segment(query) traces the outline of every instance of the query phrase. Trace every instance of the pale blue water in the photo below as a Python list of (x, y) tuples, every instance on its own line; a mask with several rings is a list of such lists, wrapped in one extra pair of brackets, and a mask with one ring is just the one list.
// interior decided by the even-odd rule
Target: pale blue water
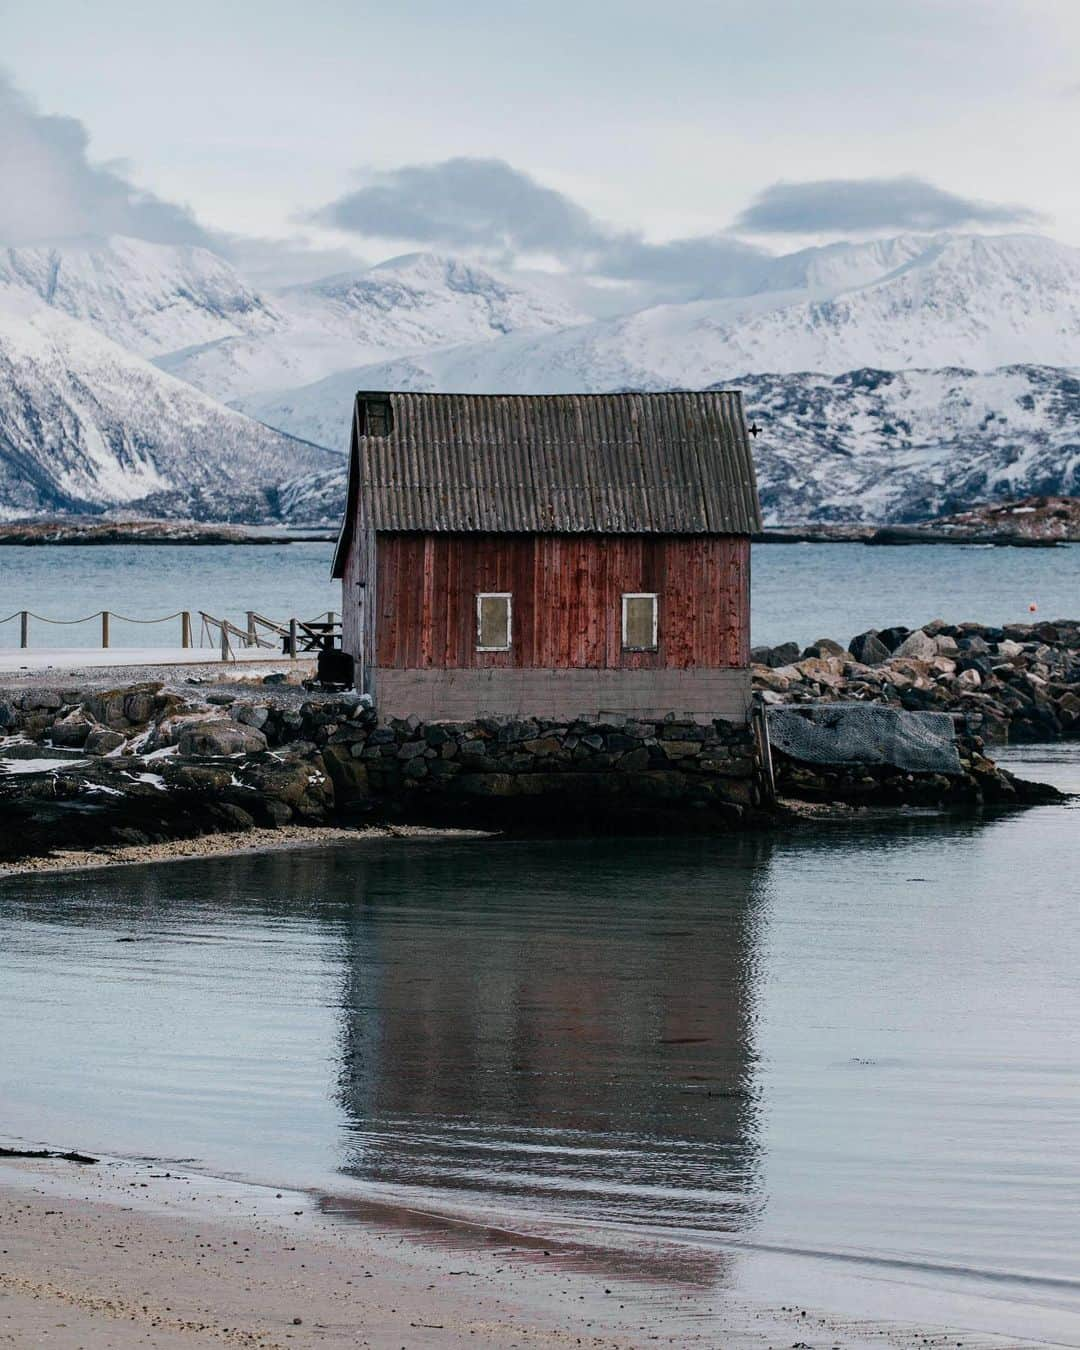
[[(791, 639), (803, 644), (825, 635), (846, 643), (857, 631), (903, 623), (913, 627), (937, 617), (994, 624), (1029, 620), (1032, 602), (1041, 618), (1080, 617), (1080, 544), (1045, 550), (921, 546), (892, 548), (851, 545), (759, 545), (753, 549), (753, 642), (773, 644)], [(0, 619), (24, 607), (50, 618), (75, 618), (103, 608), (136, 618), (156, 617), (184, 609), (225, 615), (241, 625), (249, 608), (276, 619), (311, 618), (341, 606), (340, 586), (328, 578), (333, 545), (324, 542), (258, 546), (0, 547)], [(179, 620), (153, 627), (135, 627), (113, 620), (112, 643), (117, 646), (178, 645)], [(32, 646), (98, 645), (100, 625), (57, 628), (31, 623)], [(0, 646), (18, 645), (18, 622), (0, 623)]]
[[(773, 837), (536, 842), (392, 840), (327, 850), (0, 880), (0, 1134), (160, 1159), (340, 1198), (392, 1194), (413, 1203), (521, 1215), (535, 1225), (612, 1225), (625, 1239), (658, 1229), (686, 1248), (726, 1254), (714, 1278), (727, 1288), (752, 1287), (763, 1252), (792, 1262), (768, 1295), (780, 1301), (801, 1277), (804, 1298), (824, 1300), (823, 1271), (846, 1270), (855, 1283), (826, 1295), (847, 1310), (901, 1288), (901, 1316), (915, 1318), (946, 1294), (964, 1325), (1080, 1343), (1080, 814), (1072, 804), (979, 821), (914, 817), (894, 823), (844, 824)], [(1080, 755), (1077, 748), (1017, 748), (1013, 766), (1080, 790)]]

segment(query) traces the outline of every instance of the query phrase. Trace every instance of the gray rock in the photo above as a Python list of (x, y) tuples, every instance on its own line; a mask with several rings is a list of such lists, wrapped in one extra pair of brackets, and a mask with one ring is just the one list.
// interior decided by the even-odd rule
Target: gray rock
[(883, 643), (875, 630), (869, 630), (852, 638), (848, 648), (854, 659), (864, 665), (871, 666), (879, 665), (886, 661), (890, 654), (889, 648)]
[(269, 717), (269, 710), (266, 706), (248, 704), (244, 704), (234, 710), (234, 719), (241, 723), (261, 730), (265, 725)]
[(267, 748), (266, 738), (261, 731), (230, 721), (210, 720), (187, 724), (177, 730), (177, 743), (182, 755), (203, 757), (228, 756), (260, 752)]
[(229, 706), (236, 702), (236, 694), (224, 691), (217, 691), (209, 693), (206, 698), (207, 703), (218, 706)]
[(877, 638), (892, 652), (908, 637), (911, 631), (908, 627), (897, 625), (878, 631)]
[(958, 640), (958, 646), (960, 650), (973, 656), (987, 656), (991, 650), (990, 644), (978, 634)]
[(416, 758), (422, 756), (428, 747), (426, 740), (418, 740), (411, 742), (407, 742), (398, 749), (397, 753), (397, 757), (402, 760), (408, 761)]
[(914, 630), (892, 654), (897, 657), (929, 661), (939, 654), (936, 637), (922, 630)]
[(51, 730), (50, 737), (54, 745), (66, 747), (83, 747), (95, 725), (82, 713), (80, 708), (53, 723)]
[(150, 689), (138, 689), (124, 696), (122, 705), (123, 715), (130, 722), (134, 724), (144, 724), (150, 721), (154, 714), (156, 688)]
[(120, 732), (99, 726), (93, 726), (89, 732), (84, 743), (84, 748), (90, 755), (106, 755), (123, 745), (125, 738)]
[(826, 638), (818, 638), (801, 653), (800, 659), (804, 660), (810, 658), (820, 658), (832, 656), (845, 657), (849, 655), (848, 651), (832, 639)]
[(34, 710), (53, 711), (61, 708), (63, 701), (59, 693), (51, 690), (39, 690), (24, 692), (19, 701), (21, 707), (25, 710)]
[(798, 644), (790, 641), (768, 649), (767, 658), (762, 664), (775, 668), (791, 664), (799, 659), (800, 651)]

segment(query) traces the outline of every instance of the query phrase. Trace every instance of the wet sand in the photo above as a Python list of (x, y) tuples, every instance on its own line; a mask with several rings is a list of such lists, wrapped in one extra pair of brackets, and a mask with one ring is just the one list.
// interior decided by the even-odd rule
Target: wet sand
[(225, 1346), (262, 1350), (327, 1350), (432, 1347), (588, 1347), (617, 1350), (658, 1345), (753, 1350), (793, 1346), (859, 1350), (961, 1343), (969, 1350), (1021, 1345), (1015, 1338), (953, 1333), (889, 1321), (837, 1318), (799, 1302), (757, 1302), (724, 1290), (725, 1256), (642, 1237), (620, 1247), (604, 1246), (602, 1235), (584, 1230), (544, 1235), (475, 1218), (453, 1218), (387, 1201), (363, 1201), (235, 1183), (155, 1162), (100, 1159), (93, 1167), (58, 1161), (1, 1159), (0, 1164), (0, 1347), (50, 1346), (57, 1350), (184, 1350)]
[[(649, 1288), (603, 1270), (581, 1271), (556, 1244), (546, 1249), (509, 1231), (459, 1225), (452, 1241), (438, 1242), (439, 1224), (394, 1207), (369, 1206), (366, 1223), (327, 1215), (325, 1198), (230, 1183), (149, 1164), (104, 1161), (83, 1167), (61, 1161), (3, 1161), (0, 1165), (0, 1347), (52, 1346), (57, 1350), (166, 1350), (219, 1345), (275, 1350), (348, 1347), (581, 1346), (609, 1348), (654, 1345), (758, 1347), (790, 1344), (809, 1323), (798, 1309), (776, 1314), (719, 1304), (714, 1293), (678, 1276)], [(827, 1329), (828, 1344), (867, 1345), (863, 1338), (836, 1340), (837, 1328)]]
[(46, 872), (55, 872), (173, 861), (196, 858), (235, 856), (246, 854), (354, 844), (368, 840), (491, 837), (482, 831), (439, 829), (402, 825), (356, 828), (329, 826), (286, 825), (274, 828), (257, 828), (244, 832), (224, 833), (153, 844), (94, 848), (90, 850), (58, 850), (46, 856), (30, 857), (0, 864), (0, 877)]

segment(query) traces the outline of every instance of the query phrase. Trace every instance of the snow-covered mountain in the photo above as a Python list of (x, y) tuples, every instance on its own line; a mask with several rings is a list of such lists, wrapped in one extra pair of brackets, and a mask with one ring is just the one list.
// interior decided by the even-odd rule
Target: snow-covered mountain
[(771, 524), (810, 521), (914, 521), (949, 512), (967, 504), (1043, 493), (1080, 495), (1080, 380), (1074, 372), (1029, 365), (980, 372), (953, 369), (890, 371), (866, 369), (835, 376), (806, 374), (749, 376), (733, 382), (743, 393), (748, 412), (763, 428), (753, 444), (764, 516)]
[(984, 370), (1010, 364), (1080, 366), (1080, 251), (1037, 236), (944, 236), (829, 247), (792, 256), (772, 279), (785, 285), (737, 298), (658, 306), (627, 316), (549, 333), (515, 334), (490, 342), (421, 352), (352, 369), (348, 375), (246, 404), (254, 413), (297, 434), (316, 436), (332, 419), (340, 387), (487, 392), (554, 392), (701, 387), (751, 371), (781, 373), (809, 370), (836, 373), (871, 366), (883, 369), (958, 367)]
[(0, 519), (52, 511), (91, 511), (153, 497), (193, 514), (230, 515), (235, 495), (252, 501), (297, 472), (320, 470), (336, 463), (333, 455), (259, 424), (223, 406), (46, 303), (24, 295), (0, 308)]
[(159, 366), (229, 403), (323, 377), (335, 371), (412, 351), (491, 340), (515, 332), (555, 331), (582, 323), (584, 316), (538, 286), (510, 282), (456, 259), (430, 254), (413, 254), (391, 260), (363, 272), (335, 276), (282, 291), (273, 299), (277, 320), (272, 330), (229, 337), (157, 358)]
[(107, 337), (141, 355), (151, 358), (184, 347), (245, 335), (271, 332), (283, 322), (271, 303), (242, 281), (228, 262), (202, 247), (154, 244), (118, 235), (105, 239), (82, 239), (32, 247), (10, 248), (0, 251), (0, 309), (5, 308), (5, 296), (22, 294), (91, 325)]
[(766, 433), (754, 444), (770, 519), (910, 519), (1012, 492), (1079, 492), (1076, 378), (1069, 368), (1080, 367), (1080, 251), (1040, 237), (937, 235), (832, 245), (763, 261), (738, 296), (652, 306), (615, 317), (589, 319), (574, 306), (572, 288), (496, 274), (451, 258), (422, 253), (268, 295), (246, 284), (229, 263), (209, 252), (115, 238), (0, 251), (0, 513), (89, 508), (139, 500), (160, 511), (233, 512), (251, 485), (289, 519), (333, 519), (341, 499), (340, 461), (280, 434), (342, 450), (357, 388), (516, 392), (740, 386)]

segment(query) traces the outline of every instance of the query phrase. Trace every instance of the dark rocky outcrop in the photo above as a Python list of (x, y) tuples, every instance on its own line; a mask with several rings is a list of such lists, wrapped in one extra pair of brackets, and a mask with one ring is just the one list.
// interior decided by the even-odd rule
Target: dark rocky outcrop
[(8, 741), (0, 740), (0, 758), (17, 754), (27, 770), (36, 757), (47, 762), (36, 772), (0, 775), (0, 856), (45, 851), (61, 840), (66, 847), (155, 842), (205, 833), (291, 823), (398, 821), (514, 830), (715, 829), (764, 820), (752, 733), (729, 723), (606, 721), (482, 720), (466, 724), (422, 725), (414, 717), (381, 725), (357, 696), (311, 696), (300, 702), (249, 688), (242, 693), (212, 689), (205, 698), (186, 702), (155, 685), (125, 691), (32, 690), (6, 699)]
[(977, 735), (989, 742), (1026, 742), (1080, 738), (1080, 622), (1072, 619), (997, 627), (972, 623), (952, 625), (939, 620), (913, 632), (901, 627), (865, 632), (852, 638), (845, 653), (825, 655), (820, 641), (815, 646), (821, 655), (806, 655), (785, 665), (765, 661), (754, 666), (754, 686), (765, 703), (883, 702), (907, 709), (951, 712), (962, 735)]

